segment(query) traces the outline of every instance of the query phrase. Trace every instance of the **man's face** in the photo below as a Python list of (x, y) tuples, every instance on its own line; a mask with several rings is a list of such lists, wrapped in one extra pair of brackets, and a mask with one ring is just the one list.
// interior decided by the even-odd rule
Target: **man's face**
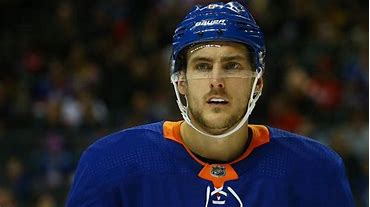
[(206, 43), (192, 47), (188, 51), (186, 55), (187, 62), (186, 75), (186, 81), (180, 82), (179, 87), (180, 93), (187, 96), (190, 117), (195, 125), (212, 134), (221, 134), (238, 123), (243, 117), (246, 111), (254, 79), (247, 48), (241, 44), (226, 42), (217, 43)]

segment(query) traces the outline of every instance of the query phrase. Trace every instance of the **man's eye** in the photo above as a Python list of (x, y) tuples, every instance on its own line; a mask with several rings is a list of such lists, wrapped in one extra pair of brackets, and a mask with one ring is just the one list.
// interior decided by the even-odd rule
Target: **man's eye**
[(211, 69), (212, 68), (210, 64), (206, 63), (199, 63), (195, 65), (195, 69), (201, 71), (207, 71)]
[(241, 64), (240, 64), (236, 62), (228, 62), (225, 67), (227, 70), (234, 70), (241, 69)]

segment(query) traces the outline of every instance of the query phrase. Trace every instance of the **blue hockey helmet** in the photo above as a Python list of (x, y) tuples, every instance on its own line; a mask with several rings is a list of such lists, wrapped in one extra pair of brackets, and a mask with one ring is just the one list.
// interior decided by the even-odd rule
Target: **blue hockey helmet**
[(265, 46), (263, 34), (250, 12), (238, 2), (233, 1), (225, 4), (221, 2), (213, 3), (203, 7), (198, 5), (194, 7), (177, 27), (174, 34), (172, 43), (173, 49), (171, 57), (171, 75), (180, 70), (184, 63), (181, 57), (185, 48), (201, 43), (215, 41), (230, 41), (245, 44), (252, 54), (253, 59), (252, 63), (256, 70), (263, 71), (265, 63), (264, 57), (265, 55)]

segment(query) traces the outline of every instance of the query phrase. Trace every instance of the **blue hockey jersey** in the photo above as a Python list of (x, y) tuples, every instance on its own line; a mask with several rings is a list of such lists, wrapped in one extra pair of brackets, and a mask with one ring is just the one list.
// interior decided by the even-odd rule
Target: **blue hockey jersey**
[(184, 144), (180, 135), (180, 122), (172, 122), (166, 121), (130, 128), (105, 137), (92, 144), (83, 154), (79, 163), (67, 201), (66, 207), (89, 207), (93, 206), (106, 207), (200, 207), (204, 206), (233, 207), (245, 206), (256, 207), (314, 207), (340, 207), (354, 206), (351, 190), (346, 177), (342, 160), (336, 153), (325, 146), (311, 139), (277, 129), (260, 125), (248, 125), (253, 133), (250, 144), (244, 153), (236, 160), (230, 163), (216, 164), (207, 164), (196, 157)]

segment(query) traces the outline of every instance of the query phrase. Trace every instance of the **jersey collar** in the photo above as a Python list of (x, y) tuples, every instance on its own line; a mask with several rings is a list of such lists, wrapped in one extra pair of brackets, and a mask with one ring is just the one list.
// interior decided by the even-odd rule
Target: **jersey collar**
[(163, 136), (168, 139), (176, 142), (182, 145), (186, 150), (191, 157), (197, 162), (203, 166), (202, 170), (199, 172), (198, 176), (204, 179), (212, 182), (215, 188), (219, 188), (223, 187), (225, 182), (238, 179), (239, 177), (238, 173), (234, 169), (231, 164), (238, 162), (248, 157), (252, 152), (256, 148), (270, 141), (270, 136), (267, 127), (260, 125), (247, 125), (252, 130), (252, 134), (251, 143), (242, 155), (237, 159), (229, 163), (217, 164), (209, 164), (204, 162), (195, 156), (191, 151), (184, 143), (180, 133), (180, 126), (183, 121), (174, 122), (166, 121), (163, 125)]
[[(266, 126), (260, 125), (248, 125), (248, 126), (252, 131), (252, 139), (250, 144), (243, 154), (240, 157), (233, 161), (227, 164), (233, 164), (242, 160), (246, 158), (251, 154), (254, 149), (260, 146), (269, 142), (270, 141), (270, 137), (269, 132)], [(193, 159), (199, 163), (203, 165), (207, 164), (196, 157), (191, 151), (184, 143), (180, 133), (180, 126), (183, 121), (172, 122), (170, 121), (166, 121), (163, 125), (163, 134), (165, 138), (169, 139), (178, 143), (182, 145)]]

